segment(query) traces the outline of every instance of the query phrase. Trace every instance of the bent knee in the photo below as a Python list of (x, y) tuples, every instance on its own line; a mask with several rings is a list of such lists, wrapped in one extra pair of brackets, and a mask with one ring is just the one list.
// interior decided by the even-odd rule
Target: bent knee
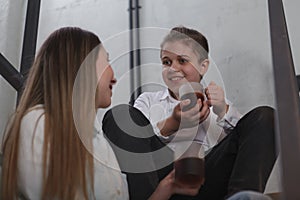
[(253, 117), (259, 122), (264, 124), (266, 123), (270, 123), (274, 124), (274, 113), (275, 113), (273, 108), (269, 106), (260, 106), (253, 109), (253, 115), (254, 115)]

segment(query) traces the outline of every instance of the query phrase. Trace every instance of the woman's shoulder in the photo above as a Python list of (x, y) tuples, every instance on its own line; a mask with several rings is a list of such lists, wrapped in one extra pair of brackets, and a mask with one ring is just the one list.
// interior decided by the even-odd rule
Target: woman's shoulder
[(29, 109), (28, 109), (26, 113), (22, 119), (21, 123), (20, 132), (25, 132), (28, 134), (32, 133), (36, 131), (43, 131), (44, 125), (44, 109), (43, 105), (37, 105), (33, 107)]
[(147, 91), (142, 93), (141, 95), (158, 96), (156, 95), (160, 96), (167, 93), (167, 89), (162, 89), (164, 90), (152, 91)]
[(41, 104), (39, 104), (35, 106), (28, 109), (25, 114), (24, 117), (33, 117), (37, 115), (40, 115), (44, 113), (44, 106)]
[(44, 109), (42, 105), (37, 105), (27, 110), (21, 121), (20, 129), (19, 152), (19, 161), (18, 159), (19, 170), (18, 185), (20, 193), (27, 197), (31, 199), (40, 199), (41, 194), (42, 176), (43, 163), (43, 159), (44, 123)]
[(137, 98), (140, 99), (149, 99), (153, 101), (154, 99), (154, 101), (157, 100), (161, 100), (159, 99), (164, 98), (168, 95), (167, 90), (162, 90), (158, 91), (144, 92)]

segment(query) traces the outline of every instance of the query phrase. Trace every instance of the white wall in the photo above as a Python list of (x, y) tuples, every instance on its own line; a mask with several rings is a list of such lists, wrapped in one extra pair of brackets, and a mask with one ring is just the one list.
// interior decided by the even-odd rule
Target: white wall
[[(269, 105), (274, 106), (273, 77), (271, 57), (268, 8), (267, 1), (256, 0), (248, 1), (233, 0), (227, 1), (210, 0), (209, 2), (205, 1), (191, 0), (187, 1), (183, 4), (180, 0), (154, 0), (150, 1), (143, 1), (143, 7), (150, 8), (143, 10), (142, 22), (144, 26), (172, 27), (180, 24), (189, 26), (197, 29), (206, 35), (209, 41), (211, 51), (210, 55), (221, 75), (225, 85), (227, 97), (244, 113), (258, 105)], [(287, 15), (288, 25), (294, 56), (296, 72), (300, 74), (299, 58), (294, 55), (299, 55), (300, 47), (300, 29), (296, 26), (297, 8), (299, 8), (300, 2), (295, 0), (284, 0)]]
[[(26, 1), (19, 0), (11, 1), (5, 0), (1, 0), (0, 3), (0, 51), (7, 59), (14, 66), (19, 69), (20, 60), (21, 56), (22, 42), (22, 38), (24, 26), (24, 22), (26, 6)], [(15, 109), (16, 92), (12, 86), (11, 87), (1, 75), (0, 78), (0, 143), (2, 138), (2, 134), (4, 130), (6, 122), (13, 112), (14, 107)]]
[[(185, 25), (199, 30), (207, 36), (210, 44), (212, 64), (207, 79), (218, 79), (220, 83), (224, 83), (227, 97), (244, 113), (258, 105), (274, 105), (273, 84), (268, 15), (267, 1), (257, 0), (246, 1), (236, 0), (219, 1), (215, 0), (208, 1), (204, 0), (140, 0), (141, 27), (149, 27), (170, 28), (177, 25)], [(92, 31), (99, 35), (110, 55), (119, 83), (115, 89), (113, 103), (123, 103), (129, 101), (128, 56), (128, 15), (128, 0), (54, 0), (48, 1), (42, 0), (38, 38), (38, 47), (53, 30), (63, 26), (79, 26)], [(0, 5), (0, 50), (10, 61), (15, 66), (19, 65), (23, 31), (24, 19), (27, 1), (15, 0), (16, 1), (1, 0)], [(163, 34), (154, 35), (146, 31), (147, 35), (141, 35), (142, 43), (152, 42), (154, 48), (142, 51), (142, 82), (161, 82), (158, 45)], [(300, 7), (300, 2), (296, 0), (284, 0), (296, 71), (300, 73), (299, 59), (300, 43), (300, 29), (296, 26), (298, 13), (296, 9)], [(14, 89), (7, 84), (5, 80), (0, 77), (0, 131), (2, 131), (8, 117), (14, 107), (15, 97)]]
[(296, 74), (300, 74), (300, 38), (299, 17), (299, 10), (300, 2), (296, 0), (283, 0), (284, 4), (285, 11), (288, 29), (289, 33), (289, 37), (292, 49), (293, 57), (295, 66), (295, 70)]

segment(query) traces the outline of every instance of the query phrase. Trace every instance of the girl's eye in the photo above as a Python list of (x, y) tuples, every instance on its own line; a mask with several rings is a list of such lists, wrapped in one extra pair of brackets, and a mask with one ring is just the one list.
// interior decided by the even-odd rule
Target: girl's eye
[(162, 60), (162, 64), (166, 66), (171, 66), (171, 61), (169, 60)]
[(183, 64), (188, 62), (186, 59), (180, 58), (179, 57), (178, 62), (181, 64)]

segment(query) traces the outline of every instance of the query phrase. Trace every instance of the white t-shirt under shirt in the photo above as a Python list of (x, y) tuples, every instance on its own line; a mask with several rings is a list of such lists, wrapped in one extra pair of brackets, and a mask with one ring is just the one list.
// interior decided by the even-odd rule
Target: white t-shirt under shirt
[[(41, 104), (34, 108), (24, 116), (21, 123), (20, 134), (19, 159), (18, 168), (19, 177), (18, 178), (18, 184), (19, 192), (27, 199), (35, 200), (36, 199), (41, 199), (42, 185), (42, 181), (43, 159), (42, 159), (44, 135), (44, 110)], [(129, 199), (128, 192), (128, 188), (126, 179), (126, 175), (121, 173), (116, 157), (111, 147), (103, 135), (99, 128), (96, 128), (97, 133), (93, 140), (93, 151), (98, 159), (94, 159), (94, 190), (96, 199), (109, 199), (120, 200)]]
[(213, 113), (212, 108), (210, 113), (207, 119), (198, 126), (200, 127), (192, 128), (188, 128), (180, 130), (180, 134), (176, 133), (171, 136), (167, 137), (161, 135), (156, 123), (172, 115), (174, 107), (180, 102), (170, 95), (168, 89), (160, 91), (156, 92), (145, 92), (140, 95), (135, 101), (134, 106), (138, 109), (148, 118), (152, 125), (155, 133), (157, 135), (173, 149), (176, 145), (177, 142), (183, 141), (192, 137), (196, 141), (204, 144), (205, 151), (209, 149), (219, 142), (219, 141), (225, 137), (227, 133), (235, 127), (238, 121), (241, 117), (241, 115), (236, 108), (232, 106), (231, 102), (227, 102), (229, 105), (229, 110), (222, 119), (218, 119), (217, 115)]

